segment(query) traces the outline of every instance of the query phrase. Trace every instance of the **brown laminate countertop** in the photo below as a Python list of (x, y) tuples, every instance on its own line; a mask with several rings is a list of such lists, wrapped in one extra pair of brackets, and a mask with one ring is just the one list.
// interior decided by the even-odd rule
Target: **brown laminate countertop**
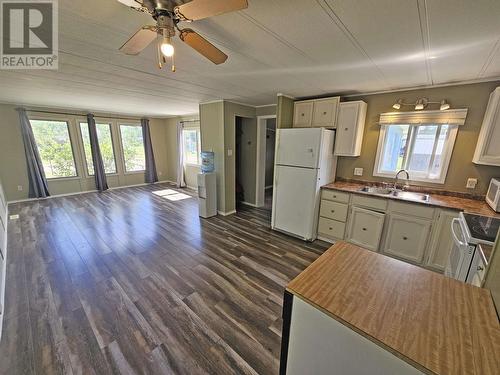
[(364, 195), (370, 195), (375, 197), (379, 197), (387, 199), (391, 199), (424, 205), (459, 210), (469, 213), (487, 216), (493, 216), (500, 217), (497, 213), (490, 208), (485, 201), (444, 195), (440, 194), (429, 194), (429, 201), (425, 202), (405, 199), (400, 197), (395, 197), (391, 195), (383, 195), (358, 191), (365, 186), (365, 184), (354, 182), (346, 182), (338, 181), (322, 186), (323, 189), (335, 190)]
[(325, 312), (330, 316), (424, 372), (430, 374), (474, 374), (487, 375), (500, 374), (500, 326), (489, 290), (466, 284), (425, 269), (343, 242), (338, 242), (328, 250), (286, 286), (288, 291)]

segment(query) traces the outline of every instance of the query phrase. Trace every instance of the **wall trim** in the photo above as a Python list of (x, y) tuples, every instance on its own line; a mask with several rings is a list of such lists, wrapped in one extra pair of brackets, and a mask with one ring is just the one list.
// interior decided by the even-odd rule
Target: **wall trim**
[(0, 342), (2, 338), (3, 328), (3, 322), (5, 314), (5, 294), (6, 284), (7, 262), (8, 250), (7, 245), (8, 241), (7, 234), (8, 233), (9, 217), (8, 202), (6, 202), (6, 214), (5, 231), (4, 246), (2, 247), (4, 250), (4, 258), (1, 262), (0, 268), (1, 266), (0, 287), (0, 308), (1, 306), (0, 315)]
[[(24, 199), (7, 201), (7, 205), (17, 203), (41, 200), (44, 199), (50, 199), (60, 197), (76, 195), (84, 194), (88, 193), (97, 192), (97, 190), (89, 190), (69, 193), (53, 195), (45, 198), (28, 198)], [(164, 180), (153, 183), (145, 183), (128, 185), (112, 187), (107, 190), (115, 190), (119, 189), (126, 188), (141, 186), (158, 184), (163, 183), (168, 183), (176, 185), (173, 181), (167, 180)]]
[(241, 204), (257, 208), (261, 207), (263, 207), (256, 204), (243, 201), (238, 202), (241, 203)]
[(218, 209), (217, 213), (222, 216), (228, 216), (236, 213), (236, 210), (234, 210), (226, 212), (220, 211)]
[(280, 96), (286, 97), (293, 100), (295, 100), (298, 98), (282, 93), (277, 93), (278, 98)]
[(254, 107), (256, 108), (261, 108), (268, 107), (277, 106), (277, 104), (268, 104), (264, 105), (260, 105)]

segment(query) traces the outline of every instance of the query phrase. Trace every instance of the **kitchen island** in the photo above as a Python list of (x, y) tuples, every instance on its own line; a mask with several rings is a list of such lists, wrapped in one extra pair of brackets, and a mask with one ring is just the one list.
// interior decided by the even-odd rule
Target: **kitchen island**
[(500, 326), (489, 290), (469, 285), (407, 263), (343, 242), (338, 242), (287, 285), (285, 293), (283, 316), (282, 351), (280, 373), (289, 375), (300, 374), (357, 374), (479, 374), (484, 375), (500, 373)]

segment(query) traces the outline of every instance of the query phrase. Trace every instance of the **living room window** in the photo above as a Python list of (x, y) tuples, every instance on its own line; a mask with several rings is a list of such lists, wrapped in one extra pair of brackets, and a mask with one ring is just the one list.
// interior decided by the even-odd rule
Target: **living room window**
[(374, 171), (374, 176), (393, 177), (401, 169), (405, 169), (409, 172), (411, 180), (438, 183), (444, 183), (457, 133), (458, 126), (445, 124), (421, 124), (417, 125), (401, 124), (381, 125), (377, 154)]
[(201, 144), (200, 139), (200, 133), (199, 129), (190, 129), (188, 128), (183, 130), (183, 149), (184, 165), (199, 165), (200, 163)]
[[(107, 123), (96, 123), (96, 128), (98, 140), (105, 171), (106, 174), (114, 174), (117, 172), (111, 129), (111, 124)], [(87, 168), (87, 172), (89, 176), (94, 176), (94, 168), (91, 150), (90, 138), (89, 134), (88, 125), (86, 122), (80, 122), (80, 130), (82, 138), (85, 160)]]
[(143, 140), (142, 129), (140, 125), (130, 124), (119, 124), (125, 170), (127, 172), (139, 172), (145, 170), (145, 154)]
[(30, 121), (37, 146), (42, 162), (44, 171), (47, 179), (76, 177), (77, 173), (75, 164), (75, 160), (69, 131), (68, 122), (56, 120), (42, 120), (32, 119)]

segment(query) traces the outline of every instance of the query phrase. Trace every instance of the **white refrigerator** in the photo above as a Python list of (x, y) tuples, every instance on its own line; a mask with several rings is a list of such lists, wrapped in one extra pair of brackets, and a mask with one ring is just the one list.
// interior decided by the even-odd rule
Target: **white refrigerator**
[(333, 154), (335, 135), (335, 131), (322, 128), (299, 128), (295, 129), (277, 129), (274, 180), (272, 216), (272, 229), (277, 230), (310, 241), (316, 239), (317, 231), (318, 215), (320, 200), (320, 187), (334, 180), (337, 160)]

